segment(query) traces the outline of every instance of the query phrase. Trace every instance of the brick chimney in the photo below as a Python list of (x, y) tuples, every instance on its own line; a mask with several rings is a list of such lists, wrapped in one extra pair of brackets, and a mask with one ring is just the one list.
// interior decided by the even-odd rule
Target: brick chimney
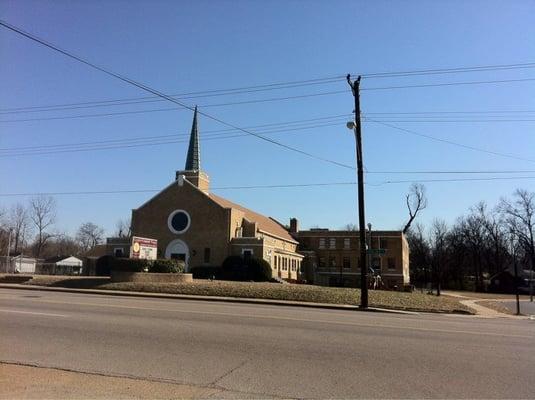
[(291, 218), (290, 221), (290, 227), (289, 232), (291, 233), (295, 233), (299, 232), (299, 224), (297, 219), (295, 218)]

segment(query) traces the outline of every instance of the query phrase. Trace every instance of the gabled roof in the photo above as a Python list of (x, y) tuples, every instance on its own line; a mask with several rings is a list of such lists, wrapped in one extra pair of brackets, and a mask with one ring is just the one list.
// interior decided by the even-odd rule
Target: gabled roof
[(251, 222), (256, 222), (259, 229), (267, 233), (281, 238), (282, 239), (296, 243), (296, 241), (282, 225), (275, 220), (258, 213), (211, 193), (208, 194), (209, 197), (223, 208), (232, 208), (237, 209), (243, 212), (246, 219)]
[[(269, 234), (294, 243), (298, 243), (280, 223), (274, 219), (260, 214), (212, 193), (205, 193), (186, 179), (184, 179), (184, 183), (206, 196), (223, 208), (232, 208), (237, 209), (243, 212), (246, 219), (250, 222), (256, 222), (259, 229)], [(175, 185), (177, 185), (177, 181), (174, 181), (135, 210), (139, 210), (159, 197), (161, 194)]]
[(63, 260), (70, 258), (75, 258), (81, 261), (81, 260), (76, 257), (69, 255), (59, 255), (61, 256), (57, 256), (45, 259), (45, 263), (56, 263)]

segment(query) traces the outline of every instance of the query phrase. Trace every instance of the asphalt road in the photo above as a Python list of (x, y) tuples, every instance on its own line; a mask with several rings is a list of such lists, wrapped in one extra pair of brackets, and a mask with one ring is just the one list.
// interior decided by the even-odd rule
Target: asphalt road
[[(535, 302), (531, 302), (528, 300), (521, 300), (520, 303), (520, 310), (521, 314), (528, 315), (535, 315)], [(514, 312), (516, 312), (516, 301), (505, 301), (501, 303), (510, 310)]]
[(0, 361), (112, 376), (177, 384), (177, 398), (180, 385), (217, 389), (215, 397), (368, 398), (532, 398), (535, 394), (535, 321), (527, 319), (485, 319), (468, 316), (438, 315), (407, 315), (194, 301), (121, 297), (4, 289), (0, 289)]

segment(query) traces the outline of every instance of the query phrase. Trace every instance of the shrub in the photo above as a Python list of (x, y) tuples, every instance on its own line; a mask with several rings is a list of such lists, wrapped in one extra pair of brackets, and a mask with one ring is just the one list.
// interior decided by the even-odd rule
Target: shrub
[(106, 255), (97, 259), (95, 267), (95, 274), (98, 276), (109, 276), (112, 264), (115, 257), (114, 257), (110, 255)]
[(247, 281), (251, 280), (256, 281), (267, 281), (271, 280), (272, 276), (271, 268), (268, 262), (262, 259), (256, 258), (251, 258), (246, 261), (241, 256), (229, 256), (224, 261), (222, 265), (222, 278), (225, 279), (239, 281)]
[(251, 258), (247, 264), (249, 275), (251, 280), (259, 282), (271, 281), (272, 277), (272, 272), (271, 267), (267, 261), (263, 259), (255, 258)]
[(245, 281), (250, 279), (247, 272), (247, 267), (243, 258), (239, 256), (228, 256), (224, 261), (222, 265), (222, 271), (223, 279), (233, 280), (240, 281)]
[(149, 268), (151, 264), (151, 260), (141, 259), (119, 258), (110, 258), (110, 269), (112, 270), (128, 272), (143, 272)]
[(152, 262), (152, 264), (149, 268), (149, 272), (156, 273), (183, 273), (185, 270), (185, 264), (182, 260), (168, 259), (157, 259)]

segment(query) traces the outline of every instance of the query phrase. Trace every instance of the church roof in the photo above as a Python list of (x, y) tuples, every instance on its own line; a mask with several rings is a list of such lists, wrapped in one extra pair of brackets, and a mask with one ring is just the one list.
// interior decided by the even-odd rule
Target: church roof
[(195, 108), (193, 121), (190, 135), (190, 139), (189, 144), (186, 161), (185, 168), (186, 171), (196, 171), (200, 170), (200, 158), (199, 137), (197, 117), (198, 111), (197, 112), (197, 105)]
[(289, 241), (294, 242), (296, 241), (281, 224), (275, 220), (253, 211), (209, 192), (208, 196), (223, 208), (232, 208), (237, 209), (243, 212), (246, 219), (251, 222), (256, 222), (259, 229), (265, 232)]

